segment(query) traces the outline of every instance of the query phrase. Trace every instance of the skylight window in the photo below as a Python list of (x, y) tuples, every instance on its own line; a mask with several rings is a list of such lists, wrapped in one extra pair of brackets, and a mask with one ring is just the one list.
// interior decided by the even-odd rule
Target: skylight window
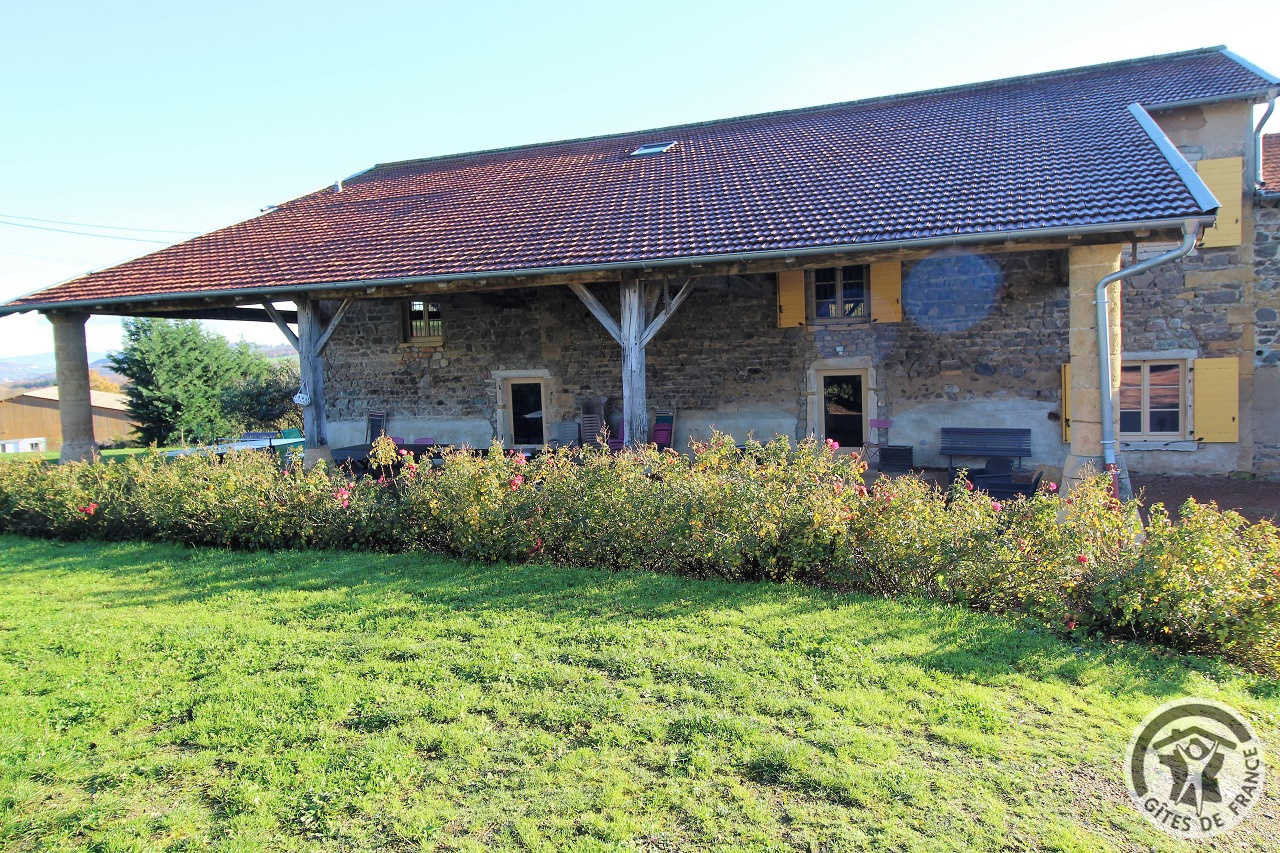
[(630, 156), (646, 156), (664, 153), (676, 145), (676, 141), (665, 141), (667, 142), (649, 143), (642, 145), (632, 152)]

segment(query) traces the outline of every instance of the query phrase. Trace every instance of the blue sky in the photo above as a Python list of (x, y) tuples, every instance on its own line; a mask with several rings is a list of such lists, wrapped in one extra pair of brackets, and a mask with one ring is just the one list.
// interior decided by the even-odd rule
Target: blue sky
[[(1259, 2), (1182, 3), (844, 3), (764, 2), (498, 3), (164, 2), (78, 3), (53, 1), (0, 8), (0, 109), (4, 131), (0, 136), (0, 220), (58, 227), (12, 216), (200, 233), (254, 215), (265, 205), (295, 197), (376, 162), (649, 127), (929, 88), (1222, 43), (1270, 71), (1280, 70), (1272, 4)], [(0, 297), (8, 298), (149, 251), (158, 245), (0, 225)], [(0, 319), (0, 357), (52, 349), (47, 321), (26, 315)], [(107, 350), (119, 341), (119, 320), (98, 317), (90, 323), (90, 349)], [(256, 324), (215, 324), (227, 335), (278, 343), (276, 330)], [(132, 232), (134, 238), (170, 240), (179, 234)]]

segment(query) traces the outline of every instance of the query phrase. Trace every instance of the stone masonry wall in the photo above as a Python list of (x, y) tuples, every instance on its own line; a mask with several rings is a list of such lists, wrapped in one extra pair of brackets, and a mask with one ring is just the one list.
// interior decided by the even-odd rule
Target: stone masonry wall
[(1252, 306), (1255, 326), (1254, 354), (1253, 435), (1254, 472), (1270, 479), (1280, 479), (1280, 358), (1280, 197), (1261, 201), (1255, 209), (1255, 300)]
[[(1168, 264), (1124, 281), (1122, 322), (1125, 359), (1133, 360), (1159, 358), (1191, 361), (1201, 357), (1238, 357), (1248, 349), (1253, 332), (1253, 274), (1249, 264), (1252, 249), (1245, 247), (1198, 249), (1178, 263)], [(1250, 376), (1241, 364), (1240, 443), (1198, 443), (1192, 439), (1161, 442), (1119, 442), (1128, 469), (1141, 473), (1191, 474), (1248, 471), (1252, 469), (1251, 396)], [(1137, 256), (1139, 260), (1170, 247), (1145, 247)], [(1126, 252), (1126, 266), (1135, 259)]]
[[(1256, 446), (1259, 430), (1272, 417), (1261, 404), (1260, 389), (1255, 388), (1255, 328), (1260, 305), (1255, 256), (1255, 208), (1249, 201), (1249, 186), (1240, 188), (1245, 197), (1242, 212), (1242, 246), (1198, 249), (1181, 262), (1126, 281), (1124, 293), (1124, 350), (1127, 358), (1159, 358), (1236, 357), (1240, 362), (1238, 443), (1198, 443), (1194, 440), (1152, 443), (1120, 442), (1126, 463), (1134, 472), (1183, 474), (1247, 472), (1257, 471)], [(1153, 116), (1189, 163), (1195, 165), (1204, 158), (1243, 157), (1243, 179), (1252, 174), (1253, 107), (1238, 101), (1157, 111)], [(1151, 246), (1139, 251), (1139, 259), (1168, 247)]]
[[(992, 254), (944, 253), (904, 267), (904, 322), (891, 324), (850, 323), (786, 329), (776, 328), (776, 289), (773, 275), (704, 278), (647, 349), (648, 407), (677, 410), (677, 444), (714, 426), (742, 437), (803, 436), (809, 432), (809, 367), (818, 359), (863, 359), (873, 368), (877, 415), (894, 420), (882, 440), (916, 445), (918, 464), (942, 464), (935, 452), (941, 424), (1032, 426), (1037, 461), (1058, 465), (1065, 450), (1060, 439), (1058, 369), (1066, 355), (1066, 292), (1062, 252)], [(328, 346), (326, 380), (330, 441), (334, 446), (362, 442), (368, 410), (387, 410), (391, 435), (484, 445), (498, 429), (499, 379), (514, 372), (539, 373), (549, 384), (548, 423), (574, 419), (584, 407), (600, 406), (616, 426), (620, 409), (620, 358), (617, 346), (567, 287), (548, 287), (439, 296), (445, 331), (443, 347), (431, 348), (401, 342), (400, 305), (392, 300), (363, 300), (352, 307)], [(600, 285), (593, 290), (610, 310), (616, 311), (616, 287)]]
[[(942, 466), (948, 461), (937, 453), (941, 426), (1002, 426), (1032, 429), (1033, 463), (1059, 466), (1066, 451), (1061, 439), (1060, 367), (1068, 356), (1065, 254), (1060, 252), (978, 254), (965, 252), (945, 252), (903, 267), (903, 323), (874, 326), (877, 384), (882, 390), (879, 414), (893, 421), (885, 440), (914, 446), (917, 465)], [(815, 357), (831, 358), (851, 332), (819, 327), (811, 331)]]
[[(903, 322), (814, 324), (801, 328), (777, 329), (775, 280), (772, 275), (704, 278), (647, 349), (648, 407), (677, 411), (677, 446), (716, 427), (740, 437), (804, 436), (812, 430), (813, 365), (871, 369), (872, 417), (888, 418), (892, 425), (868, 438), (914, 446), (917, 465), (940, 466), (948, 461), (937, 453), (941, 425), (1032, 428), (1033, 464), (1059, 467), (1067, 449), (1061, 438), (1060, 365), (1069, 358), (1065, 252), (976, 253), (950, 251), (903, 266)], [(358, 301), (329, 343), (326, 385), (330, 438), (334, 446), (362, 442), (368, 410), (385, 409), (393, 436), (483, 445), (499, 432), (501, 378), (529, 374), (548, 383), (548, 424), (575, 419), (584, 408), (604, 412), (616, 433), (621, 414), (619, 349), (568, 288), (552, 287), (440, 296), (446, 334), (441, 348), (401, 343), (400, 304), (392, 300)], [(1259, 216), (1258, 284), (1241, 280), (1239, 249), (1201, 250), (1183, 262), (1124, 283), (1125, 353), (1189, 358), (1233, 354), (1257, 331), (1258, 379), (1252, 410), (1275, 409), (1280, 393), (1275, 304), (1277, 298), (1276, 209)], [(1182, 450), (1125, 450), (1132, 470), (1241, 471), (1240, 445), (1178, 443)], [(1250, 417), (1249, 447), (1262, 474), (1280, 467), (1280, 440), (1269, 416)], [(610, 311), (617, 311), (616, 286), (600, 285), (593, 290)]]
[[(433, 297), (441, 306), (445, 332), (442, 348), (401, 343), (400, 304), (389, 299), (357, 302), (335, 334), (327, 352), (326, 392), (332, 445), (363, 441), (365, 417), (370, 409), (388, 410), (392, 435), (484, 445), (498, 430), (499, 376), (522, 373), (539, 374), (550, 384), (548, 423), (574, 419), (587, 407), (610, 414), (616, 432), (621, 408), (620, 350), (569, 289), (559, 286)], [(704, 280), (647, 349), (649, 409), (672, 408), (683, 413), (716, 412), (728, 426), (757, 424), (768, 437), (778, 430), (793, 435), (798, 376), (802, 373), (799, 335), (776, 328), (773, 276)], [(617, 316), (617, 288), (600, 286), (594, 292)], [(682, 417), (686, 435), (691, 421)]]

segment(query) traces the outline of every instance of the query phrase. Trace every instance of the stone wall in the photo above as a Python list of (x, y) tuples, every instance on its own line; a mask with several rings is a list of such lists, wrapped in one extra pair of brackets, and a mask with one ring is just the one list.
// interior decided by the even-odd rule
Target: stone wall
[(1253, 315), (1254, 319), (1253, 443), (1253, 472), (1268, 478), (1280, 479), (1280, 198), (1273, 198), (1260, 202), (1255, 209), (1255, 271)]
[[(1253, 307), (1254, 295), (1251, 246), (1195, 250), (1182, 261), (1124, 280), (1122, 322), (1125, 360), (1168, 358), (1190, 362), (1200, 357), (1239, 357), (1247, 351), (1253, 335)], [(1251, 374), (1242, 360), (1240, 399), (1240, 443), (1199, 443), (1191, 439), (1156, 442), (1120, 442), (1120, 450), (1130, 471), (1141, 473), (1192, 474), (1219, 474), (1252, 470), (1253, 458)], [(1138, 260), (1170, 247), (1154, 246), (1139, 251)], [(1126, 253), (1126, 266), (1135, 260)]]
[[(918, 464), (942, 464), (935, 451), (941, 424), (1033, 427), (1036, 461), (1055, 466), (1062, 461), (1058, 367), (1066, 357), (1066, 295), (1061, 252), (992, 254), (944, 253), (904, 267), (904, 322), (889, 324), (849, 323), (782, 329), (776, 327), (776, 289), (773, 275), (703, 279), (647, 349), (648, 408), (677, 410), (677, 444), (714, 427), (743, 437), (802, 436), (811, 431), (809, 368), (818, 360), (862, 359), (873, 370), (874, 416), (891, 418), (894, 424), (879, 439), (916, 445)], [(401, 342), (400, 306), (392, 300), (363, 300), (354, 305), (328, 345), (326, 379), (330, 443), (337, 446), (362, 442), (368, 410), (387, 410), (390, 435), (483, 445), (500, 430), (500, 380), (523, 372), (544, 377), (549, 386), (549, 423), (575, 419), (584, 408), (601, 407), (617, 429), (620, 412), (620, 358), (617, 346), (567, 287), (551, 287), (440, 296), (445, 332), (443, 347), (431, 348)], [(599, 285), (593, 291), (610, 310), (617, 311), (616, 287)]]
[[(1061, 252), (979, 254), (949, 251), (903, 267), (903, 323), (875, 326), (878, 383), (883, 389), (880, 414), (893, 420), (886, 440), (914, 446), (917, 465), (940, 466), (948, 462), (938, 452), (940, 426), (1003, 426), (1032, 429), (1033, 463), (1060, 466), (1066, 449), (1061, 439), (1060, 366), (1068, 357), (1065, 257)], [(840, 335), (820, 328), (812, 333), (817, 357), (831, 357), (840, 345)]]
[[(1061, 438), (1060, 365), (1068, 359), (1068, 300), (1065, 252), (975, 253), (948, 251), (903, 266), (903, 322), (814, 324), (801, 328), (777, 329), (775, 278), (771, 275), (704, 278), (647, 349), (648, 407), (677, 411), (677, 446), (716, 427), (740, 437), (805, 436), (815, 427), (814, 365), (870, 369), (871, 415), (892, 421), (874, 440), (913, 445), (918, 465), (941, 466), (948, 461), (937, 453), (941, 425), (1032, 428), (1033, 464), (1057, 468), (1068, 451)], [(502, 379), (534, 375), (548, 382), (548, 424), (575, 419), (584, 409), (604, 412), (616, 434), (621, 414), (619, 349), (567, 287), (549, 287), (440, 296), (446, 337), (439, 348), (402, 343), (399, 302), (363, 299), (353, 307), (329, 344), (326, 380), (330, 441), (335, 446), (362, 442), (369, 409), (387, 410), (391, 435), (483, 445), (502, 430)], [(1280, 395), (1276, 310), (1278, 210), (1272, 208), (1258, 216), (1258, 276), (1241, 274), (1241, 249), (1201, 250), (1185, 261), (1124, 283), (1125, 353), (1132, 357), (1194, 357), (1237, 353), (1257, 334), (1257, 389), (1250, 397), (1242, 381), (1242, 443), (1238, 444), (1175, 443), (1180, 449), (1125, 449), (1132, 471), (1223, 472), (1280, 468), (1280, 441), (1273, 414)], [(592, 289), (609, 310), (617, 312), (617, 287), (603, 284)]]
[[(1123, 332), (1125, 357), (1130, 359), (1161, 358), (1235, 357), (1240, 360), (1239, 443), (1198, 443), (1192, 440), (1154, 443), (1120, 442), (1129, 470), (1142, 473), (1198, 474), (1260, 471), (1259, 433), (1274, 417), (1265, 407), (1267, 375), (1256, 373), (1254, 352), (1260, 312), (1265, 301), (1258, 275), (1254, 232), (1263, 233), (1247, 187), (1241, 187), (1246, 199), (1242, 212), (1242, 246), (1199, 249), (1182, 261), (1125, 281), (1124, 291)], [(1154, 113), (1157, 122), (1193, 166), (1201, 159), (1238, 156), (1244, 159), (1244, 175), (1252, 175), (1252, 106), (1241, 101), (1186, 107)], [(1139, 259), (1169, 247), (1149, 246), (1138, 252)]]
[[(527, 374), (546, 379), (550, 392), (548, 424), (575, 419), (584, 408), (605, 412), (617, 433), (621, 413), (620, 350), (567, 287), (555, 286), (439, 296), (445, 331), (443, 346), (434, 349), (400, 342), (399, 303), (388, 300), (364, 300), (354, 305), (328, 346), (326, 388), (331, 445), (361, 442), (369, 409), (386, 409), (392, 435), (485, 445), (499, 430), (500, 379)], [(797, 330), (776, 329), (773, 276), (704, 279), (647, 349), (648, 402), (650, 409), (677, 409), (682, 443), (691, 431), (714, 423), (743, 435), (750, 428), (767, 438), (777, 432), (795, 435), (803, 340)], [(617, 316), (617, 287), (599, 286), (593, 292)]]

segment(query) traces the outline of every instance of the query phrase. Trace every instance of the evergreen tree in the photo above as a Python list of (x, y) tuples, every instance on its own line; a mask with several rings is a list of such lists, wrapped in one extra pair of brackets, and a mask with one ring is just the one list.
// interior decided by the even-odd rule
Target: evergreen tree
[(137, 433), (142, 442), (162, 444), (204, 442), (238, 433), (244, 425), (226, 413), (223, 404), (224, 393), (245, 380), (264, 380), (271, 372), (270, 360), (242, 343), (233, 345), (221, 336), (204, 330), (197, 321), (174, 321), (151, 318), (130, 318), (124, 322), (124, 348), (108, 357), (114, 370), (131, 380), (126, 389), (131, 412), (139, 424)]
[(227, 417), (243, 425), (246, 430), (282, 430), (292, 428), (302, 429), (303, 424), (301, 408), (292, 399), (300, 387), (300, 371), (297, 363), (287, 359), (271, 360), (269, 371), (264, 375), (251, 375), (241, 378), (222, 392), (222, 408)]

